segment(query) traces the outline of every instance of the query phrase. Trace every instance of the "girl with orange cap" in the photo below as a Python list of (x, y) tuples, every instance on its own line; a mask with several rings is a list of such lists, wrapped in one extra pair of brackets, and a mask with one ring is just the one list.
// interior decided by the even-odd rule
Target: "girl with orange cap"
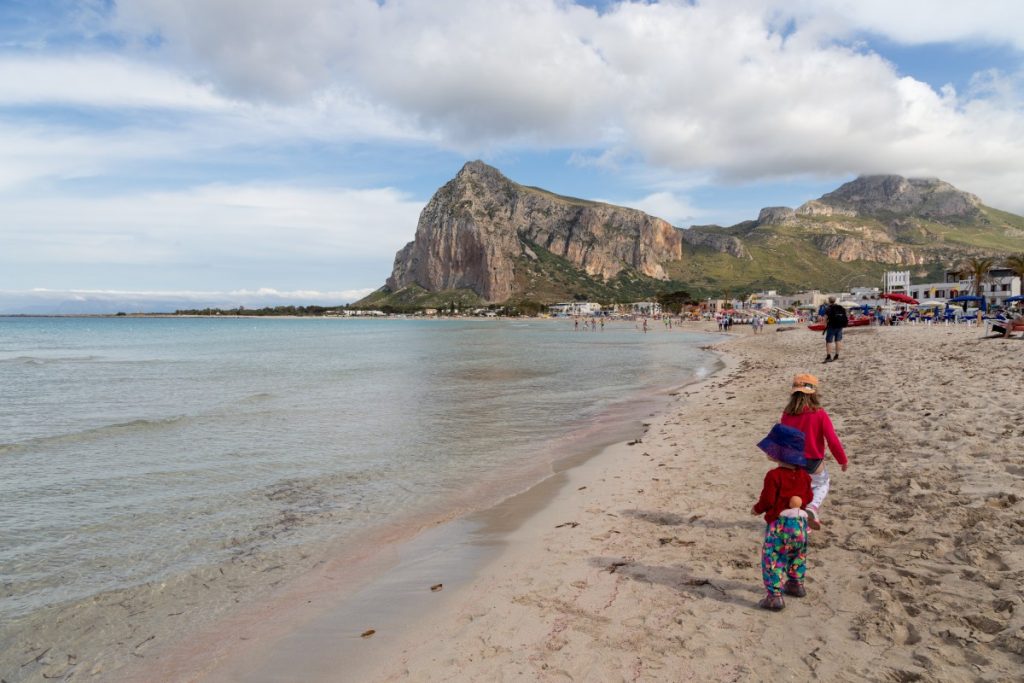
[(844, 473), (848, 467), (848, 459), (828, 414), (822, 406), (818, 393), (818, 378), (810, 374), (798, 374), (793, 379), (790, 399), (783, 412), (781, 424), (799, 429), (804, 435), (804, 453), (807, 460), (806, 468), (811, 477), (813, 499), (806, 507), (811, 528), (817, 528), (820, 520), (819, 509), (830, 488), (830, 478), (824, 461), (826, 445)]

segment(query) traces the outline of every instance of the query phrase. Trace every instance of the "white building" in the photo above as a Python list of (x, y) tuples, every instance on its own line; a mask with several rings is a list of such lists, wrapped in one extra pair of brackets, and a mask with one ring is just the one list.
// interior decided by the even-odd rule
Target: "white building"
[(911, 282), (911, 271), (887, 271), (884, 276), (884, 293), (895, 293), (893, 292), (907, 293), (909, 287)]
[(581, 316), (595, 316), (601, 313), (602, 308), (599, 303), (585, 302), (567, 302), (565, 303), (559, 303), (548, 306), (549, 313), (554, 316), (566, 316), (570, 317)]
[(634, 315), (645, 315), (652, 316), (661, 314), (662, 308), (660, 304), (656, 302), (648, 302), (635, 302), (629, 305), (631, 313)]
[(776, 290), (768, 290), (766, 291), (758, 292), (750, 295), (745, 303), (746, 307), (753, 310), (769, 310), (780, 304), (778, 302), (779, 296)]
[[(930, 299), (948, 299), (963, 295), (973, 295), (975, 290), (973, 278), (961, 278), (959, 271), (947, 271), (945, 281), (920, 283), (915, 284), (911, 282), (908, 271), (902, 271), (894, 275), (908, 274), (904, 287), (894, 290), (889, 288), (891, 271), (886, 273), (886, 282), (887, 292), (898, 291), (906, 294), (920, 301)], [(983, 283), (982, 288), (988, 306), (1001, 306), (1007, 297), (1021, 295), (1022, 280), (1008, 268), (996, 267), (989, 271), (987, 282)], [(891, 280), (902, 282), (901, 277)]]

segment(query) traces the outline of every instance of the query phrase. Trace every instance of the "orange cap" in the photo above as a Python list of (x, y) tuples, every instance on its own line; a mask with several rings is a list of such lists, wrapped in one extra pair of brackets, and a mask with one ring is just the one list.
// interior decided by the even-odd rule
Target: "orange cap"
[(813, 375), (804, 373), (806, 374), (798, 374), (793, 378), (792, 389), (793, 392), (801, 392), (807, 394), (812, 394), (816, 393), (818, 382), (818, 378)]

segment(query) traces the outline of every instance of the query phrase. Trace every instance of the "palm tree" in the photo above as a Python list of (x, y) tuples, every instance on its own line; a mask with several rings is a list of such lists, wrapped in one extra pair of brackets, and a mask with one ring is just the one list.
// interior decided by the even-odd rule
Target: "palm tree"
[(1024, 252), (1009, 256), (1006, 261), (1006, 267), (1012, 270), (1017, 277), (1024, 281)]
[(990, 271), (993, 267), (995, 262), (994, 258), (977, 256), (967, 259), (964, 265), (964, 271), (971, 280), (975, 296), (982, 297), (982, 306), (979, 307), (984, 309), (984, 284), (990, 280)]

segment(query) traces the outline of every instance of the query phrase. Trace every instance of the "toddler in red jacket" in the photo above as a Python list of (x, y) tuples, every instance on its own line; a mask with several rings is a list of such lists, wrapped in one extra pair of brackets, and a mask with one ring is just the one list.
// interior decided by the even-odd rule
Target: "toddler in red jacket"
[(762, 555), (762, 576), (767, 595), (759, 603), (759, 607), (775, 611), (785, 609), (783, 593), (796, 597), (803, 597), (806, 593), (803, 585), (806, 569), (807, 534), (808, 516), (802, 509), (812, 498), (811, 479), (805, 468), (807, 463), (804, 454), (804, 434), (798, 429), (777, 423), (768, 435), (757, 445), (778, 465), (766, 474), (760, 497), (751, 509), (752, 515), (763, 514), (766, 524)]

